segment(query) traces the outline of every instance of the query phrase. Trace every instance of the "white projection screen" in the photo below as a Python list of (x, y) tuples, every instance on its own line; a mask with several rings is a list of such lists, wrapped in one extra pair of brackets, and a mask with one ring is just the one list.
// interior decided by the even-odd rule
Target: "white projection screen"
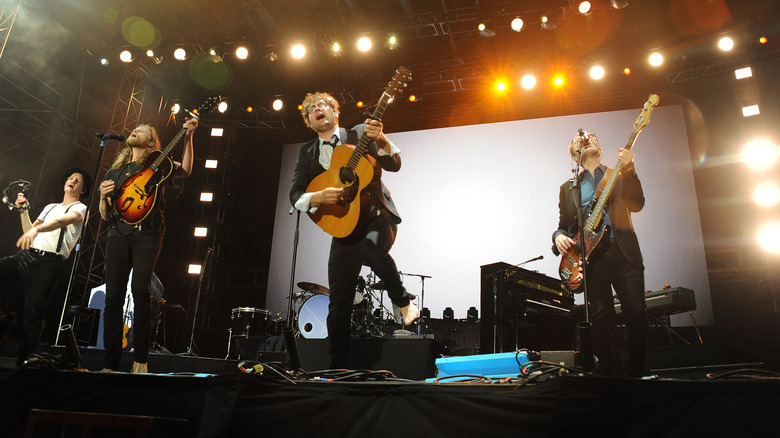
[[(465, 318), (468, 307), (480, 307), (480, 266), (500, 261), (513, 265), (543, 254), (544, 259), (527, 264), (525, 268), (556, 278), (559, 261), (551, 252), (551, 235), (558, 225), (558, 187), (573, 174), (566, 147), (579, 127), (597, 134), (603, 151), (603, 163), (612, 168), (617, 162), (617, 150), (625, 145), (641, 108), (637, 109), (387, 134), (402, 152), (403, 166), (399, 173), (383, 173), (383, 180), (390, 190), (403, 219), (392, 252), (400, 272), (431, 276), (424, 281), (424, 306), (430, 309), (432, 318), (441, 318), (444, 308), (452, 307), (456, 319)], [(640, 133), (634, 147), (636, 168), (647, 198), (644, 209), (632, 217), (645, 260), (646, 290), (659, 290), (665, 285), (686, 287), (695, 291), (697, 308), (692, 317), (681, 313), (672, 317), (672, 325), (712, 325), (712, 310), (702, 234), (685, 123), (681, 106), (655, 107), (649, 125)], [(271, 312), (287, 313), (297, 214), (290, 214), (288, 195), (298, 144), (285, 146), (276, 209), (275, 226), (266, 305)], [(327, 262), (330, 237), (302, 213), (294, 283), (305, 281), (327, 286)], [(405, 287), (413, 294), (421, 294), (422, 285), (419, 276), (403, 276)], [(371, 271), (365, 266), (361, 274), (366, 275)], [(576, 302), (582, 303), (581, 293)]]

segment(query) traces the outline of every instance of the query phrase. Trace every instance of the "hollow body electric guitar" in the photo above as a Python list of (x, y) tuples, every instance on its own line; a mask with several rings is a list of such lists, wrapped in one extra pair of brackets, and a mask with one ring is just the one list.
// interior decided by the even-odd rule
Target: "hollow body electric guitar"
[[(147, 158), (142, 169), (138, 172), (127, 177), (117, 190), (113, 200), (114, 211), (122, 221), (132, 225), (140, 222), (147, 217), (155, 205), (159, 186), (171, 175), (174, 165), (169, 155), (173, 148), (188, 131), (183, 127), (163, 150), (152, 151)], [(221, 100), (220, 96), (212, 96), (195, 111), (190, 113), (190, 117), (198, 119), (200, 115), (213, 109)]]
[[(591, 256), (597, 256), (603, 246), (604, 236), (609, 234), (609, 226), (603, 226), (602, 213), (623, 166), (622, 162), (618, 161), (617, 165), (601, 181), (598, 186), (593, 200), (586, 209), (587, 220), (583, 228), (583, 239), (585, 247), (585, 262), (590, 261)], [(565, 287), (574, 292), (580, 292), (584, 275), (585, 264), (582, 259), (583, 252), (580, 248), (579, 233), (573, 238), (577, 243), (562, 254), (559, 269), (559, 274)], [(653, 109), (658, 103), (659, 99), (657, 95), (651, 94), (634, 124), (634, 128), (624, 148), (630, 150), (633, 146), (639, 133), (648, 123)]]
[[(348, 145), (340, 145), (333, 149), (330, 168), (313, 179), (307, 187), (306, 192), (316, 192), (332, 187), (343, 188), (341, 199), (337, 204), (322, 205), (313, 213), (309, 213), (310, 218), (321, 228), (329, 234), (338, 238), (347, 237), (362, 229), (370, 215), (370, 189), (380, 182), (381, 169), (367, 151), (371, 140), (364, 131), (356, 146)], [(403, 67), (399, 67), (380, 98), (370, 119), (380, 120), (387, 106), (396, 94), (400, 94), (411, 78), (411, 72)]]

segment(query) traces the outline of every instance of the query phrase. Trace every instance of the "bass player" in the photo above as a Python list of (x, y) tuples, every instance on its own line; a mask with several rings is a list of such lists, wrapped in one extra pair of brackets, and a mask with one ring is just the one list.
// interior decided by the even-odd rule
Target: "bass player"
[[(606, 226), (610, 227), (609, 235), (603, 238), (605, 248), (588, 259), (587, 268), (585, 272), (592, 328), (593, 350), (598, 359), (598, 373), (607, 376), (615, 375), (613, 342), (616, 320), (612, 291), (613, 287), (620, 302), (626, 326), (625, 336), (626, 356), (624, 363), (624, 377), (641, 377), (644, 370), (648, 329), (644, 291), (644, 265), (637, 238), (631, 222), (631, 213), (639, 212), (643, 208), (645, 201), (642, 187), (633, 163), (634, 153), (629, 149), (621, 148), (617, 158), (624, 163), (602, 216)], [(587, 208), (594, 200), (599, 183), (611, 172), (601, 161), (602, 151), (596, 134), (580, 131), (569, 144), (569, 154), (576, 163), (581, 156), (583, 171), (576, 177), (580, 179), (581, 199), (576, 203), (573, 194), (574, 179), (561, 184), (559, 196), (559, 227), (553, 234), (553, 252), (557, 255), (575, 249), (575, 238), (578, 234), (577, 208), (583, 209), (583, 223), (587, 218)]]

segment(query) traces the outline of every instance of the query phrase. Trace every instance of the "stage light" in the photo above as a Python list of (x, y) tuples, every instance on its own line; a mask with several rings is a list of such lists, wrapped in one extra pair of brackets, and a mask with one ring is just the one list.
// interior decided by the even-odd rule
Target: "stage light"
[(356, 107), (361, 108), (363, 108), (364, 104), (365, 103), (361, 100), (358, 100), (356, 103)]
[(735, 75), (736, 79), (742, 79), (752, 77), (752, 71), (751, 67), (743, 67), (745, 68), (736, 69), (735, 71)]
[(767, 252), (773, 254), (780, 254), (780, 222), (774, 221), (770, 221), (761, 226), (756, 237), (759, 246)]
[(365, 37), (361, 37), (358, 41), (357, 44), (357, 48), (362, 52), (366, 52), (370, 50), (372, 46), (372, 42), (369, 38)]
[(209, 192), (202, 192), (200, 196), (200, 201), (203, 202), (212, 202), (213, 200), (213, 193)]
[(589, 15), (592, 11), (592, 6), (590, 2), (588, 1), (582, 1), (578, 4), (577, 8), (577, 12), (582, 15)]
[(495, 36), (495, 32), (487, 28), (487, 25), (484, 23), (479, 23), (478, 28), (479, 34), (483, 37), (489, 38)]
[(718, 42), (718, 47), (723, 51), (729, 51), (733, 49), (734, 45), (734, 41), (729, 37), (722, 37)]
[(278, 98), (275, 98), (272, 103), (272, 107), (274, 111), (280, 111), (283, 107), (284, 105), (282, 99)]
[(773, 182), (765, 182), (757, 185), (753, 192), (753, 200), (761, 207), (768, 208), (776, 206), (780, 201), (780, 188)]
[(564, 86), (565, 82), (565, 78), (561, 75), (557, 75), (553, 77), (552, 82), (553, 86), (557, 88), (560, 88)]
[(253, 107), (251, 106), (247, 106), (245, 109), (246, 112), (249, 113), (253, 112)]
[(419, 101), (419, 100), (416, 94), (409, 94), (407, 98), (408, 102), (413, 103)]
[(227, 111), (228, 107), (228, 105), (226, 101), (222, 101), (218, 104), (217, 108), (218, 112), (223, 113), (224, 113)]
[(303, 110), (303, 106), (302, 104), (298, 104), (297, 109), (299, 110), (297, 111), (301, 111)]
[(174, 103), (171, 108), (172, 115), (173, 114), (177, 114), (180, 112), (181, 108), (180, 104), (178, 103)]
[(625, 67), (623, 70), (623, 74), (627, 76), (631, 75), (632, 71), (629, 67)]
[(629, 0), (610, 0), (610, 6), (611, 8), (619, 10), (624, 8), (628, 6), (629, 2)]
[(218, 165), (218, 160), (212, 159), (207, 159), (206, 158), (204, 167), (208, 169), (216, 169)]
[(202, 270), (202, 265), (198, 264), (189, 264), (188, 267), (188, 274), (194, 275), (198, 275), (201, 274)]
[(768, 41), (767, 37), (763, 36), (759, 38), (758, 41), (761, 44), (766, 44)]
[(127, 50), (123, 50), (120, 54), (119, 57), (120, 61), (127, 63), (129, 63), (133, 61), (132, 53)]
[(473, 323), (478, 322), (479, 318), (478, 309), (477, 311), (476, 307), (472, 306), (467, 311), (467, 322), (471, 322)]
[(595, 80), (599, 80), (605, 77), (605, 71), (603, 67), (597, 65), (592, 67), (589, 72), (590, 77)]
[(749, 141), (743, 149), (740, 155), (740, 160), (746, 164), (751, 170), (758, 171), (765, 171), (773, 166), (780, 156), (780, 152), (778, 146), (768, 139), (761, 138)]
[(446, 307), (443, 311), (443, 319), (447, 319), (451, 320), (454, 319), (454, 312), (452, 308), (450, 307)]
[(242, 60), (246, 60), (248, 57), (248, 50), (245, 46), (240, 46), (236, 49), (235, 53), (237, 58)]
[(339, 43), (338, 42), (334, 42), (331, 47), (331, 50), (334, 56), (338, 56), (341, 52), (341, 47)]
[(208, 229), (205, 227), (195, 227), (194, 230), (194, 236), (197, 237), (206, 237), (207, 235)]
[(176, 48), (178, 49), (175, 49), (173, 54), (175, 59), (181, 61), (185, 60), (187, 57), (187, 53), (185, 49), (181, 48)]
[(150, 49), (146, 51), (146, 55), (149, 57), (154, 57), (154, 53), (153, 50)]
[(391, 50), (396, 49), (398, 46), (398, 39), (396, 35), (390, 35), (387, 40), (387, 44), (386, 47)]
[(306, 54), (306, 49), (301, 43), (293, 45), (293, 46), (291, 50), (291, 54), (294, 59), (302, 59)]
[(504, 82), (500, 81), (496, 83), (495, 87), (496, 91), (501, 92), (507, 91), (506, 90), (506, 85)]
[(520, 82), (522, 87), (525, 89), (529, 89), (529, 90), (535, 87), (537, 82), (537, 81), (534, 75), (530, 74), (525, 74), (522, 78)]
[(109, 64), (109, 60), (107, 58), (103, 57), (104, 58), (101, 58), (99, 62), (100, 62), (101, 65), (106, 66)]
[(214, 137), (222, 137), (224, 132), (224, 128), (218, 127), (213, 127), (211, 130), (211, 136)]
[(516, 32), (520, 32), (524, 27), (524, 21), (519, 17), (515, 17), (511, 22), (511, 26), (510, 24), (511, 29), (515, 31)]
[(657, 67), (663, 64), (664, 58), (663, 60), (663, 55), (657, 52), (655, 52), (648, 56), (648, 61), (652, 66)]
[(542, 15), (540, 18), (540, 25), (542, 29), (547, 30), (553, 30), (557, 27), (556, 23), (552, 21), (548, 15)]
[(743, 118), (744, 117), (749, 117), (757, 115), (761, 114), (760, 113), (759, 107), (756, 103), (756, 105), (751, 105), (742, 107)]

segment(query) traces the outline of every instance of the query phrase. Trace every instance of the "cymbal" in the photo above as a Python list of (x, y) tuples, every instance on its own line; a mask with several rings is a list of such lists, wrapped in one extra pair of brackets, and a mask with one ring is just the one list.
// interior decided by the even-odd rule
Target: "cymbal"
[(370, 288), (377, 290), (384, 290), (385, 288), (383, 281), (378, 281), (380, 282), (374, 283), (369, 285)]
[(329, 289), (325, 287), (315, 283), (305, 282), (300, 282), (296, 285), (303, 290), (309, 292), (316, 294), (329, 295)]

